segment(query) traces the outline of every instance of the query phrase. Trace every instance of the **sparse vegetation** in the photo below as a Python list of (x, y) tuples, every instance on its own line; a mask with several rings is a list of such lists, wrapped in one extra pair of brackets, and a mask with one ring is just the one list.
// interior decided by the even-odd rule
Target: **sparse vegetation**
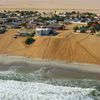
[(29, 45), (33, 43), (34, 41), (35, 43), (35, 39), (31, 38), (27, 38), (25, 42), (25, 44)]
[(79, 28), (80, 27), (76, 26), (73, 28), (74, 32), (76, 32)]
[(87, 30), (85, 26), (83, 26), (79, 28), (80, 32), (81, 33), (85, 33), (86, 31)]
[(99, 33), (97, 34), (96, 35), (96, 36), (100, 36), (100, 33)]
[(35, 34), (35, 30), (34, 32), (30, 34), (30, 37), (34, 37), (36, 33)]
[(96, 33), (96, 28), (95, 27), (91, 27), (90, 29), (92, 34), (95, 33)]

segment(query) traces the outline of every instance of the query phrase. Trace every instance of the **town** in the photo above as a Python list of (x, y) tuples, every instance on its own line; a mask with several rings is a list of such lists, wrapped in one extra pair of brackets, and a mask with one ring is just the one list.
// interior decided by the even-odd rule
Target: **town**
[[(8, 30), (13, 29), (18, 29), (18, 32), (14, 33), (14, 36), (12, 37), (16, 38), (20, 36), (26, 37), (41, 36), (54, 36), (58, 34), (59, 34), (59, 30), (67, 31), (68, 30), (73, 30), (73, 32), (78, 33), (82, 33), (96, 34), (98, 36), (100, 35), (99, 30), (100, 32), (100, 16), (96, 14), (87, 12), (81, 13), (83, 12), (74, 12), (76, 11), (68, 12), (58, 12), (56, 11), (52, 12), (48, 12), (30, 11), (9, 11), (3, 10), (5, 11), (0, 12), (0, 34), (4, 33)], [(70, 29), (69, 26), (72, 26)]]

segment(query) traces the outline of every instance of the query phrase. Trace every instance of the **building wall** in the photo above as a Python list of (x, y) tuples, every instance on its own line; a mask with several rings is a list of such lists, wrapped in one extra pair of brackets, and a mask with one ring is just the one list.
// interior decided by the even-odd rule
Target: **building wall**
[(46, 34), (46, 36), (50, 34), (51, 29), (47, 28), (37, 28), (36, 31), (36, 36), (45, 36)]

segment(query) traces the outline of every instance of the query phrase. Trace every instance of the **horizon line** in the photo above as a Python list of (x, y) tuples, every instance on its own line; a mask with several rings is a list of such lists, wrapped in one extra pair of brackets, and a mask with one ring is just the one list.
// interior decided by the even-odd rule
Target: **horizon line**
[(51, 10), (57, 9), (58, 10), (100, 10), (100, 8), (94, 8), (96, 9), (88, 8), (40, 8), (30, 7), (26, 7), (20, 8), (22, 7), (15, 7), (17, 8), (13, 7), (3, 7), (1, 8), (0, 6), (0, 9), (13, 9), (11, 10), (16, 9), (35, 9), (42, 10), (46, 10), (50, 9)]

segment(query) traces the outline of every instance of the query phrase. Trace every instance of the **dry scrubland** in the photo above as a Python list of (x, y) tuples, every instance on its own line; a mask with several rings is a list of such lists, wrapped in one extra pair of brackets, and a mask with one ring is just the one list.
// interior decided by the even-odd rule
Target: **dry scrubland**
[(18, 31), (13, 29), (12, 30), (8, 30), (5, 34), (1, 34), (0, 37), (0, 54), (4, 54), (11, 55), (23, 56), (35, 58), (40, 58), (54, 60), (58, 60), (71, 62), (76, 61), (74, 62), (91, 63), (100, 64), (100, 37), (98, 37), (94, 35), (83, 34), (73, 33), (73, 31), (69, 30), (62, 31), (58, 31), (61, 33), (57, 36), (53, 37), (54, 36), (48, 37), (34, 37), (36, 40), (32, 45), (28, 46), (24, 44), (24, 42), (26, 39), (26, 37), (18, 37), (17, 39), (13, 38), (14, 34)]

